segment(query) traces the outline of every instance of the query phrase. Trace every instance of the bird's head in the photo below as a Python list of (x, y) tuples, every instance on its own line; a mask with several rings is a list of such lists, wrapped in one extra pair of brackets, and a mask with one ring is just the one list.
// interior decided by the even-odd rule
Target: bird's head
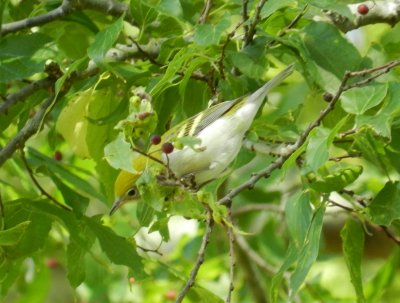
[(110, 215), (112, 214), (124, 204), (130, 201), (137, 201), (141, 198), (137, 187), (136, 182), (142, 174), (141, 172), (133, 173), (125, 171), (121, 171), (118, 176), (115, 182), (114, 189), (116, 198), (112, 207), (110, 211)]

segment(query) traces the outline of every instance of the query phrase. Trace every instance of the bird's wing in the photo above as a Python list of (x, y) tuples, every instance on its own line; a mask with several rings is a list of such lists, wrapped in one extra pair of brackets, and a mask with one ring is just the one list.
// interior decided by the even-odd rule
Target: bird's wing
[(222, 102), (211, 107), (201, 112), (196, 115), (191, 117), (175, 126), (166, 132), (163, 139), (167, 142), (177, 138), (188, 136), (196, 136), (201, 131), (208, 126), (214, 122), (223, 115), (232, 109), (235, 105), (239, 104), (243, 97), (236, 100)]

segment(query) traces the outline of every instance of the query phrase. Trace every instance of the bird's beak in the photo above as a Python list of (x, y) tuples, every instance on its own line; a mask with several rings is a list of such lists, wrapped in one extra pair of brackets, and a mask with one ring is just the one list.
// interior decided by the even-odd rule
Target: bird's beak
[(114, 202), (110, 210), (109, 215), (111, 216), (121, 205), (121, 199), (119, 198), (117, 198)]

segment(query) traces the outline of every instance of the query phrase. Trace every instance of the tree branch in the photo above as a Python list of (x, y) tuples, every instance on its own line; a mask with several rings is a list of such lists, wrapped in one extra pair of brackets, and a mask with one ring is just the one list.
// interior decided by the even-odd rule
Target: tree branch
[(259, 22), (260, 22), (261, 18), (261, 11), (267, 0), (260, 0), (257, 5), (253, 19), (248, 29), (247, 34), (244, 38), (244, 46), (245, 46), (252, 42), (254, 35), (256, 31), (256, 27)]
[(266, 263), (264, 259), (254, 250), (252, 249), (245, 239), (243, 235), (235, 234), (235, 239), (237, 244), (240, 248), (248, 257), (250, 259), (262, 270), (267, 274), (270, 276), (275, 275), (276, 271), (273, 267)]
[[(390, 1), (384, 0), (386, 1), (368, 1), (350, 4), (349, 3), (348, 7), (353, 16), (352, 20), (348, 19), (347, 17), (330, 10), (325, 12), (330, 21), (342, 31), (347, 32), (358, 28), (367, 25), (379, 23), (386, 23), (393, 26), (400, 21), (400, 0), (394, 0)], [(366, 6), (362, 8), (360, 11), (360, 6)]]
[[(269, 177), (273, 171), (282, 167), (286, 160), (288, 160), (306, 141), (308, 136), (312, 130), (320, 125), (322, 121), (334, 108), (339, 98), (343, 92), (352, 88), (352, 87), (359, 86), (365, 83), (368, 79), (373, 78), (373, 79), (387, 72), (396, 66), (400, 65), (400, 60), (395, 60), (383, 65), (375, 68), (352, 72), (346, 72), (336, 93), (326, 108), (322, 111), (315, 121), (310, 124), (300, 135), (296, 142), (287, 148), (287, 153), (281, 156), (274, 161), (266, 168), (252, 175), (250, 179), (239, 186), (229, 191), (230, 192), (217, 202), (226, 205), (231, 202), (234, 197), (246, 189), (252, 189), (261, 178)], [(360, 81), (348, 86), (347, 83), (350, 78), (355, 77), (364, 76), (370, 73), (376, 72), (381, 71), (379, 73), (365, 80)]]
[(124, 3), (122, 3), (112, 0), (63, 0), (62, 4), (55, 9), (44, 14), (9, 23), (1, 25), (1, 29), (0, 36), (41, 25), (57, 20), (61, 19), (73, 13), (74, 11), (79, 10), (88, 9), (100, 11), (113, 16), (119, 16), (123, 14), (128, 10), (128, 6)]
[(54, 80), (48, 77), (31, 83), (23, 88), (21, 90), (6, 97), (6, 100), (0, 104), (0, 115), (4, 115), (3, 114), (7, 115), (7, 111), (18, 102), (22, 101), (37, 91), (41, 89), (49, 88), (50, 87), (54, 84)]
[[(255, 303), (268, 303), (266, 289), (263, 288), (264, 284), (262, 280), (257, 269), (256, 265), (258, 265), (252, 258), (249, 254), (250, 251), (248, 250), (249, 246), (247, 245), (242, 246), (243, 242), (239, 242), (240, 235), (236, 235), (236, 250), (237, 252), (239, 265), (241, 265), (241, 269), (243, 270), (245, 275), (244, 280), (245, 284), (251, 292)], [(261, 261), (264, 262), (264, 261), (261, 257)], [(245, 244), (248, 243), (244, 240)]]
[(1, 25), (1, 36), (18, 31), (36, 26), (39, 26), (51, 22), (55, 20), (61, 19), (70, 14), (76, 9), (73, 5), (74, 0), (64, 0), (60, 6), (53, 10), (45, 14), (28, 18), (21, 20)]
[(190, 274), (190, 276), (184, 287), (179, 294), (177, 299), (174, 303), (178, 303), (182, 302), (187, 293), (194, 284), (195, 282), (196, 277), (200, 267), (204, 261), (205, 252), (208, 245), (210, 236), (213, 229), (214, 223), (212, 216), (211, 210), (207, 209), (206, 229), (204, 233), (202, 241), (195, 264)]
[(213, 4), (213, 1), (211, 0), (205, 0), (205, 4), (202, 11), (201, 15), (198, 22), (200, 24), (204, 24), (207, 20), (209, 13)]
[(52, 201), (58, 206), (64, 209), (64, 210), (71, 211), (71, 208), (62, 203), (57, 200), (46, 191), (40, 184), (37, 180), (32, 170), (27, 161), (23, 147), (22, 146), (20, 150), (21, 152), (21, 158), (24, 165), (32, 181), (39, 190), (41, 194), (45, 196)]
[(5, 161), (11, 157), (15, 150), (23, 146), (28, 139), (38, 131), (43, 119), (44, 119), (49, 109), (52, 106), (55, 96), (53, 92), (40, 107), (31, 120), (25, 124), (25, 125), (20, 131), (4, 148), (0, 150), (0, 168), (4, 163)]

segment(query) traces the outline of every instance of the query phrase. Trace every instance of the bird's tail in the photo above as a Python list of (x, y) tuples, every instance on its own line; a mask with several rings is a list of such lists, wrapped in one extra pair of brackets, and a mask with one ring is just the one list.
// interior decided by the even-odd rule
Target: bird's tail
[(294, 68), (294, 64), (291, 64), (288, 66), (282, 71), (269, 81), (266, 83), (256, 91), (249, 96), (248, 102), (256, 102), (254, 103), (261, 102), (263, 100), (271, 89), (277, 86), (284, 80), (293, 72)]

